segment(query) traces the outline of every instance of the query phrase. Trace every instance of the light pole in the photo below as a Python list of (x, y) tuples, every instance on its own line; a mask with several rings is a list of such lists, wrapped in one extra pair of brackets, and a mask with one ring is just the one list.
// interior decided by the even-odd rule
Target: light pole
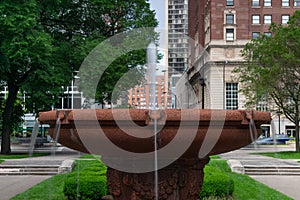
[(225, 95), (226, 87), (226, 74), (225, 67), (226, 69), (226, 64), (228, 64), (228, 62), (226, 59), (223, 66), (223, 107), (224, 111), (226, 108), (226, 100), (225, 96), (226, 94)]
[(204, 99), (205, 97), (204, 93), (205, 89), (206, 88), (204, 88), (206, 84), (205, 83), (205, 78), (201, 77), (199, 78), (200, 84), (202, 87), (202, 109), (204, 109), (205, 105)]
[(280, 117), (281, 113), (282, 114), (280, 110), (277, 111), (278, 117), (278, 132), (279, 130), (278, 134), (282, 133), (281, 132), (281, 130)]

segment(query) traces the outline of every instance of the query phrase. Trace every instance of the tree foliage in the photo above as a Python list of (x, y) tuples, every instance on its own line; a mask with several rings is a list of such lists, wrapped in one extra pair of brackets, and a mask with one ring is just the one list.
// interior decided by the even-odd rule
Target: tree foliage
[(255, 39), (248, 43), (242, 52), (242, 54), (246, 61), (244, 66), (234, 69), (239, 75), (241, 84), (242, 82), (242, 87), (241, 91), (245, 94), (248, 107), (253, 107), (262, 102), (265, 102), (269, 105), (277, 105), (270, 111), (280, 111), (292, 122), (296, 125), (296, 150), (299, 151), (299, 136), (300, 104), (300, 22), (300, 11), (296, 11), (289, 21), (288, 25), (281, 25), (271, 24), (270, 29), (272, 35), (268, 37), (264, 35), (257, 39)]
[[(154, 17), (154, 12), (150, 10), (147, 0), (124, 1), (116, 0), (22, 0), (15, 1), (7, 0), (1, 0), (0, 3), (0, 81), (3, 86), (7, 86), (8, 90), (8, 98), (5, 100), (2, 112), (2, 138), (1, 153), (10, 153), (10, 135), (12, 128), (17, 122), (17, 116), (21, 115), (17, 102), (18, 94), (25, 93), (29, 97), (26, 101), (26, 109), (32, 112), (37, 112), (50, 109), (51, 105), (58, 101), (58, 97), (62, 92), (62, 86), (68, 86), (73, 76), (74, 71), (78, 70), (84, 59), (95, 46), (106, 39), (118, 33), (140, 27), (144, 26), (153, 27), (157, 26), (157, 22)], [(103, 87), (99, 87), (98, 98), (103, 100), (103, 98), (109, 96), (110, 87), (125, 73), (131, 68), (145, 63), (145, 51), (135, 51), (127, 55), (123, 55), (123, 58), (111, 65), (111, 70), (102, 82)], [(130, 60), (130, 65), (126, 62)], [(152, 40), (156, 37), (153, 35)]]
[[(143, 27), (156, 27), (157, 23), (154, 12), (150, 10), (149, 3), (145, 0), (125, 1), (115, 0), (111, 1), (105, 0), (69, 0), (65, 1), (58, 1), (55, 6), (43, 1), (39, 2), (44, 5), (41, 22), (46, 26), (48, 30), (56, 39), (58, 45), (67, 46), (65, 53), (73, 49), (71, 54), (61, 56), (62, 59), (69, 58), (69, 65), (73, 67), (73, 70), (78, 70), (84, 58), (99, 44), (108, 38), (127, 31)], [(109, 63), (110, 67), (103, 74), (97, 89), (97, 94), (92, 96), (97, 98), (98, 102), (111, 101), (111, 96), (116, 83), (123, 75), (123, 74), (136, 67), (144, 64), (146, 55), (145, 50), (135, 50), (121, 56), (112, 63)], [(119, 50), (123, 48), (109, 46), (113, 49), (102, 49), (102, 55), (104, 51), (108, 58), (118, 48)], [(138, 69), (137, 79), (133, 81), (137, 84), (142, 76), (143, 71)], [(156, 39), (157, 35), (153, 32), (150, 38), (143, 42), (149, 42)], [(92, 76), (97, 74), (94, 68), (94, 71), (90, 71), (89, 75)], [(102, 58), (100, 65), (104, 63), (106, 58)], [(87, 97), (92, 95), (84, 94)], [(53, 11), (56, 13), (54, 16)]]

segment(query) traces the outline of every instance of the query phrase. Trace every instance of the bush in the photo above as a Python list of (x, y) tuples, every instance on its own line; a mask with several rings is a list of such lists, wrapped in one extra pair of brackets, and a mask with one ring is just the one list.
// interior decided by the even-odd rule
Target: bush
[(104, 173), (102, 172), (106, 173), (107, 168), (105, 166), (99, 165), (92, 165), (80, 171), (85, 172), (100, 172)]
[(106, 195), (108, 191), (106, 177), (104, 176), (100, 176), (96, 173), (94, 173), (90, 172), (85, 175), (82, 175), (78, 177), (76, 176), (70, 176), (66, 179), (64, 187), (64, 193), (67, 198), (67, 199), (72, 200), (76, 199), (85, 200), (98, 200), (102, 197)]
[(200, 199), (208, 197), (226, 197), (232, 195), (232, 194), (234, 190), (234, 183), (232, 179), (225, 173), (218, 169), (212, 166), (208, 165), (207, 165), (204, 170), (205, 176), (204, 175), (204, 180), (202, 188), (202, 190), (200, 193)]

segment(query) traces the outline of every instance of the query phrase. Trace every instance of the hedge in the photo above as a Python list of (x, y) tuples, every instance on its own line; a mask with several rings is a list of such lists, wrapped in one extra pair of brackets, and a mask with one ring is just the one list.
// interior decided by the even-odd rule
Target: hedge
[(64, 193), (68, 200), (72, 200), (76, 199), (83, 200), (98, 200), (100, 199), (108, 193), (106, 177), (104, 176), (100, 176), (96, 173), (87, 173), (86, 175), (82, 175), (78, 177), (74, 176), (70, 176), (66, 179), (64, 187)]
[(204, 180), (201, 192), (200, 193), (200, 199), (213, 196), (218, 197), (226, 197), (232, 195), (232, 194), (234, 190), (234, 183), (232, 179), (225, 173), (218, 169), (212, 166), (208, 165), (207, 165), (204, 170)]
[(81, 161), (77, 161), (78, 163), (77, 168), (71, 173), (67, 175), (64, 186), (64, 193), (67, 199), (71, 200), (75, 199), (82, 200), (99, 200), (103, 196), (107, 195), (108, 191), (106, 177), (105, 178), (106, 172), (106, 166), (102, 163), (98, 161), (89, 161), (84, 164), (86, 165), (80, 165)]

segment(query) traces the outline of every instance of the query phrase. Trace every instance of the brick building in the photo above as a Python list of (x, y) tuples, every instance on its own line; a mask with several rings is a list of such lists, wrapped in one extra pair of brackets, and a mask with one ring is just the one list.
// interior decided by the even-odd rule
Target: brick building
[[(244, 48), (245, 44), (260, 34), (269, 34), (268, 29), (272, 21), (278, 24), (286, 24), (292, 14), (296, 10), (300, 9), (300, 0), (200, 0), (189, 0), (189, 37), (194, 40), (190, 45), (189, 69), (187, 75), (190, 82), (199, 98), (199, 103), (203, 103), (204, 108), (221, 109), (244, 109), (245, 99), (238, 91), (240, 86), (232, 70), (243, 62), (240, 51)], [(288, 133), (293, 125), (281, 116), (281, 120), (276, 122), (277, 126), (276, 132), (283, 132)], [(277, 129), (282, 126), (282, 131)]]
[[(133, 88), (128, 91), (128, 105), (133, 108), (142, 109), (148, 109), (150, 106), (150, 102), (149, 85), (147, 84), (142, 84)], [(168, 98), (168, 102), (169, 103), (165, 104), (165, 82), (164, 84), (165, 76), (163, 75), (158, 75), (156, 78), (156, 107), (159, 108), (169, 108), (172, 106), (170, 96)]]

